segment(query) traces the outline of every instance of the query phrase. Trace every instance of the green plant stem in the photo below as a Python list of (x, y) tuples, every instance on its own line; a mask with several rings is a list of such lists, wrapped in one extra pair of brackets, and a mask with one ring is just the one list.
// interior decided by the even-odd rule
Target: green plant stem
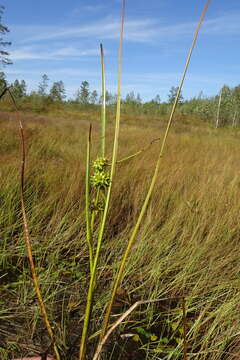
[[(91, 230), (93, 235), (94, 230), (94, 226), (96, 215), (98, 211), (99, 210), (93, 210), (91, 218)], [(100, 188), (98, 188), (97, 191), (96, 197), (94, 203), (94, 205), (98, 206), (97, 205), (99, 200), (100, 192)]]
[(102, 98), (101, 117), (101, 147), (102, 157), (105, 157), (105, 149), (106, 129), (106, 86), (105, 73), (104, 54), (103, 45), (101, 44), (100, 43), (101, 60), (101, 64), (102, 72), (101, 70), (102, 76)]
[(151, 145), (157, 141), (158, 141), (161, 139), (159, 138), (155, 139), (153, 139), (149, 144), (148, 146), (141, 150), (140, 150), (133, 154), (123, 158), (117, 161), (118, 164), (124, 162), (137, 156), (141, 154), (147, 150), (148, 150), (148, 149)]
[(118, 59), (119, 66), (118, 71), (118, 88), (117, 105), (115, 127), (114, 145), (113, 146), (112, 158), (110, 178), (110, 184), (108, 189), (104, 211), (102, 220), (100, 226), (97, 245), (96, 253), (94, 259), (92, 271), (88, 292), (87, 299), (87, 303), (85, 313), (82, 335), (80, 347), (79, 360), (84, 360), (86, 353), (86, 345), (87, 341), (90, 318), (92, 309), (92, 304), (93, 298), (96, 279), (96, 275), (98, 262), (107, 218), (109, 207), (111, 195), (113, 179), (115, 174), (116, 165), (118, 149), (118, 144), (120, 124), (121, 102), (121, 87), (122, 65), (122, 50), (123, 40), (124, 18), (125, 0), (122, 0), (122, 16), (120, 36), (120, 43)]
[(135, 153), (124, 158), (117, 161), (118, 164), (124, 162), (133, 158), (139, 155), (144, 151), (142, 150), (140, 150)]
[(159, 170), (164, 153), (166, 143), (173, 120), (173, 118), (178, 102), (184, 82), (191, 58), (193, 50), (195, 46), (198, 36), (200, 28), (207, 10), (210, 4), (211, 0), (208, 0), (205, 6), (203, 11), (195, 33), (189, 53), (186, 62), (182, 77), (173, 106), (171, 112), (165, 133), (163, 139), (160, 150), (154, 173), (151, 182), (149, 189), (135, 226), (129, 239), (127, 247), (122, 258), (120, 266), (115, 279), (113, 283), (113, 287), (109, 304), (104, 319), (100, 341), (102, 340), (106, 333), (108, 328), (111, 313), (117, 290), (123, 278), (125, 266), (127, 262), (130, 252), (136, 237), (138, 231), (148, 206), (157, 178), (158, 178)]
[(87, 144), (87, 148), (86, 169), (86, 182), (85, 187), (86, 185), (85, 192), (86, 190), (85, 199), (85, 210), (87, 233), (87, 239), (89, 250), (89, 256), (90, 274), (92, 273), (93, 265), (93, 243), (92, 238), (91, 219), (90, 198), (90, 163), (91, 143), (91, 125), (90, 125)]

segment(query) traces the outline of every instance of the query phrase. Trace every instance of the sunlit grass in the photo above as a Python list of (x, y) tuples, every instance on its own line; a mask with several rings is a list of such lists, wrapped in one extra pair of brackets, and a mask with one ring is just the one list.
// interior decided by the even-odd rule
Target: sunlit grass
[[(125, 271), (125, 279), (122, 287), (128, 294), (131, 302), (140, 299), (174, 296), (185, 292), (188, 310), (191, 314), (189, 336), (190, 352), (200, 359), (220, 359), (224, 354), (230, 358), (238, 354), (238, 311), (239, 289), (238, 241), (239, 233), (238, 221), (239, 207), (239, 144), (238, 135), (229, 131), (219, 132), (203, 127), (201, 133), (193, 126), (179, 134), (179, 126), (177, 124), (169, 138), (168, 148), (152, 200), (140, 229), (138, 246), (133, 248), (132, 254)], [(81, 120), (65, 120), (58, 122), (49, 119), (43, 123), (34, 118), (27, 122), (28, 131), (27, 206), (35, 257), (41, 285), (56, 331), (64, 349), (79, 339), (81, 328), (78, 317), (82, 314), (86, 293), (85, 285), (89, 278), (87, 247), (85, 240), (84, 190), (85, 156), (79, 144), (85, 144), (89, 123)], [(2, 358), (10, 359), (13, 353), (29, 353), (29, 345), (32, 353), (41, 352), (43, 344), (41, 338), (42, 328), (29, 275), (28, 265), (22, 238), (22, 223), (19, 205), (18, 146), (18, 134), (13, 119), (5, 119), (1, 124), (2, 134), (11, 129), (7, 140), (14, 144), (11, 151), (1, 146), (1, 303), (1, 336)], [(108, 285), (116, 269), (116, 264), (126, 243), (126, 237), (137, 218), (144, 193), (149, 183), (152, 169), (157, 156), (157, 142), (140, 156), (118, 165), (116, 181), (113, 190), (113, 199), (99, 266), (100, 274), (96, 300), (93, 310), (94, 321), (91, 325), (91, 332), (99, 331), (103, 305), (109, 294)], [(124, 126), (121, 131), (119, 157), (124, 157), (149, 144), (156, 136), (156, 127), (146, 129), (136, 126)], [(155, 315), (157, 308), (152, 305), (141, 319), (150, 324), (157, 321)], [(92, 144), (98, 146), (98, 127), (93, 123)], [(155, 355), (153, 346), (147, 350), (148, 359), (153, 359)], [(108, 144), (112, 141), (112, 128), (107, 137)], [(11, 340), (16, 349), (9, 349)], [(125, 306), (120, 301), (118, 311)], [(161, 129), (158, 136), (163, 137)]]

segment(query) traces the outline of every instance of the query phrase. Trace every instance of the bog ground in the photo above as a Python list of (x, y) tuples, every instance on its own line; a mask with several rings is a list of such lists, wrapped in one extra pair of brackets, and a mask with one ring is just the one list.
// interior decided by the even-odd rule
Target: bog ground
[[(137, 301), (159, 298), (165, 299), (154, 305), (142, 305), (131, 314), (112, 335), (105, 349), (105, 359), (182, 359), (183, 334), (181, 296), (185, 296), (187, 315), (187, 345), (190, 359), (230, 360), (240, 358), (239, 304), (240, 300), (239, 282), (240, 270), (239, 260), (240, 166), (240, 133), (238, 129), (221, 128), (215, 129), (212, 125), (195, 120), (187, 119), (178, 115), (170, 136), (155, 190), (129, 260), (122, 285), (118, 292), (111, 321)], [(36, 266), (46, 305), (55, 330), (59, 346), (65, 359), (77, 359), (89, 276), (87, 243), (85, 239), (84, 188), (86, 145), (90, 117), (93, 129), (92, 145), (93, 149), (92, 160), (99, 152), (98, 136), (99, 128), (98, 113), (38, 115), (29, 112), (24, 115), (27, 146), (27, 164), (25, 190), (27, 210)], [(40, 316), (31, 280), (23, 235), (20, 202), (19, 168), (20, 164), (18, 126), (15, 112), (0, 113), (1, 142), (0, 182), (0, 229), (1, 233), (0, 270), (1, 299), (0, 356), (1, 360), (42, 353), (51, 345)], [(124, 116), (122, 121), (119, 160), (144, 148), (141, 154), (118, 164), (106, 233), (102, 250), (94, 309), (94, 319), (91, 323), (91, 343), (96, 343), (105, 305), (110, 293), (109, 286), (143, 201), (154, 167), (165, 123), (164, 119), (152, 119), (149, 115), (148, 122)], [(112, 132), (110, 127), (107, 142), (111, 150)]]

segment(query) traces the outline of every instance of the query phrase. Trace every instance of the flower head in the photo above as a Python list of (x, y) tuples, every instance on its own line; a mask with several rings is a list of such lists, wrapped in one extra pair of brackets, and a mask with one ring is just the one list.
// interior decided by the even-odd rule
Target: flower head
[(91, 177), (91, 183), (93, 187), (101, 188), (105, 188), (109, 187), (110, 183), (110, 176), (108, 172), (100, 171), (97, 170)]

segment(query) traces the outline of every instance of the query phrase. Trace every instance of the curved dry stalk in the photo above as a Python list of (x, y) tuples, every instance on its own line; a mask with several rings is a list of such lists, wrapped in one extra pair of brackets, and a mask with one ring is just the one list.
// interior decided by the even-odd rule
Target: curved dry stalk
[(117, 321), (113, 324), (104, 337), (98, 345), (97, 349), (94, 355), (93, 360), (98, 360), (100, 354), (104, 345), (107, 341), (109, 337), (116, 328), (140, 305), (154, 303), (166, 300), (169, 300), (169, 298), (163, 298), (161, 299), (155, 299), (142, 301), (138, 301), (131, 306), (128, 310), (121, 315)]
[(44, 304), (36, 271), (34, 262), (31, 242), (26, 210), (24, 196), (24, 187), (25, 171), (26, 155), (26, 151), (24, 131), (23, 125), (19, 111), (14, 97), (10, 89), (8, 87), (5, 93), (8, 92), (14, 105), (17, 115), (19, 126), (20, 135), (21, 141), (21, 150), (22, 156), (20, 173), (21, 175), (21, 183), (20, 187), (21, 195), (21, 206), (23, 219), (24, 231), (24, 235), (30, 267), (32, 278), (40, 310), (46, 327), (49, 335), (51, 339), (54, 351), (56, 358), (56, 360), (60, 360), (60, 357), (54, 334), (51, 326), (49, 320), (46, 308)]
[(121, 261), (120, 266), (115, 279), (113, 285), (110, 302), (107, 309), (103, 323), (102, 331), (101, 335), (100, 340), (104, 337), (107, 331), (109, 324), (110, 317), (117, 290), (123, 278), (124, 270), (126, 264), (131, 250), (140, 226), (147, 209), (150, 199), (152, 195), (155, 184), (158, 177), (160, 167), (169, 133), (173, 120), (174, 115), (185, 79), (186, 75), (194, 48), (196, 43), (201, 26), (208, 8), (210, 4), (211, 0), (207, 0), (203, 11), (196, 29), (183, 72), (182, 77), (172, 109), (164, 136), (162, 142), (157, 162), (155, 168), (151, 183), (141, 210), (135, 226), (129, 239), (128, 244)]
[(123, 158), (117, 161), (118, 164), (133, 158), (139, 155), (148, 150), (151, 146), (153, 144), (158, 141), (160, 141), (160, 138), (155, 138), (157, 139), (154, 139), (144, 148), (140, 150), (133, 154)]

